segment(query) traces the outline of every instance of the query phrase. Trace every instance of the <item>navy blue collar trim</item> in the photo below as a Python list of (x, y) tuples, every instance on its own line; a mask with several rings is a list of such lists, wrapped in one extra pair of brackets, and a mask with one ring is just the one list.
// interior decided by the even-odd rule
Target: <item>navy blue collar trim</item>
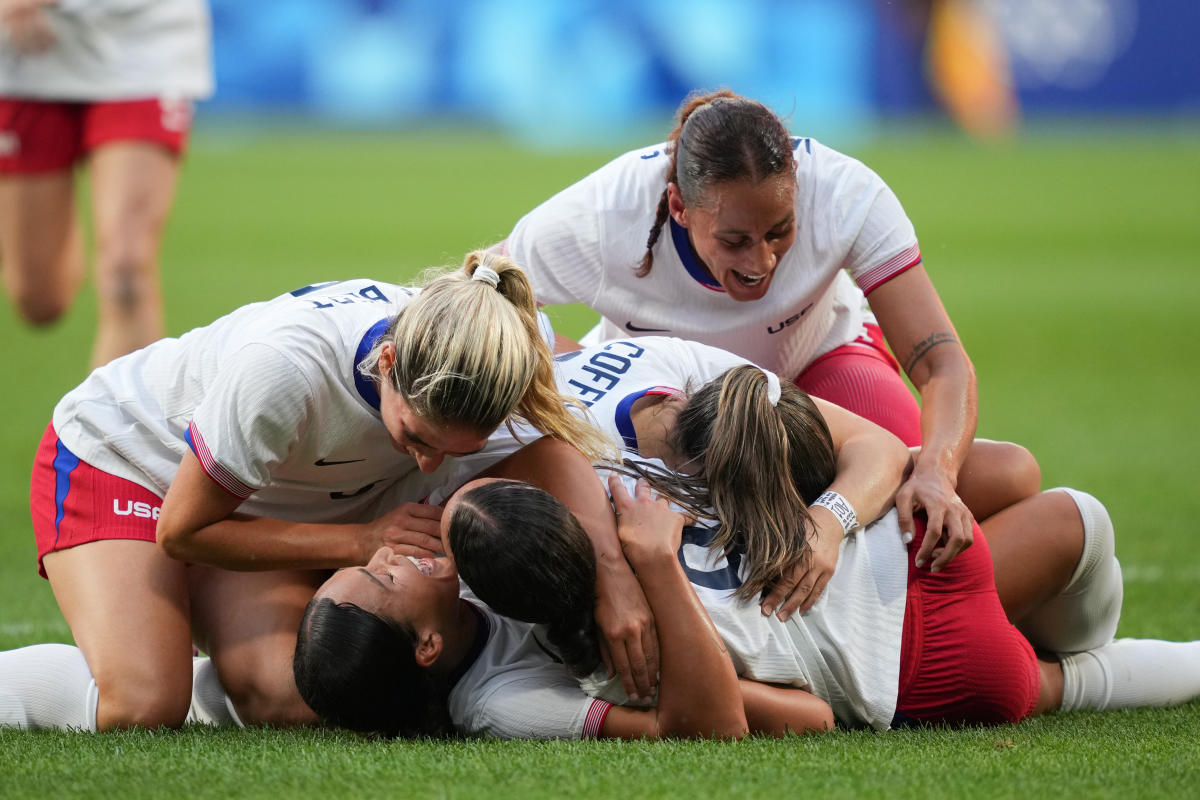
[(692, 278), (707, 288), (722, 292), (726, 291), (721, 286), (697, 260), (692, 249), (686, 228), (677, 224), (674, 219), (670, 217), (669, 222), (673, 244), (680, 259), (685, 269)]
[(385, 318), (375, 323), (362, 337), (357, 349), (353, 367), (353, 379), (355, 387), (363, 400), (375, 410), (379, 411), (381, 401), (375, 380), (362, 373), (359, 367), (389, 326), (391, 319)]
[(631, 417), (632, 407), (636, 401), (647, 395), (667, 395), (678, 394), (678, 390), (660, 385), (656, 385), (627, 395), (619, 401), (614, 412), (614, 422), (627, 450), (638, 452), (638, 443), (634, 426)]

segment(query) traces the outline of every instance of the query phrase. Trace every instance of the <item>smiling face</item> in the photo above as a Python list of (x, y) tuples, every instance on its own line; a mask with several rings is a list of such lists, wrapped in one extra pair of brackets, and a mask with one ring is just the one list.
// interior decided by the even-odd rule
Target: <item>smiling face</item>
[(728, 181), (711, 186), (701, 203), (685, 207), (678, 186), (673, 183), (668, 185), (669, 210), (675, 222), (687, 229), (690, 243), (702, 263), (732, 299), (739, 301), (756, 301), (766, 294), (779, 261), (794, 242), (796, 232), (795, 203), (796, 182), (793, 174), (788, 172), (768, 177), (760, 181), (744, 180)]
[(373, 614), (416, 629), (420, 638), (422, 630), (438, 627), (457, 612), (459, 601), (459, 585), (457, 571), (449, 558), (429, 558), (417, 559), (404, 556), (385, 546), (377, 551), (365, 567), (350, 567), (339, 570), (318, 590), (315, 597), (331, 599), (336, 603), (351, 603)]
[(428, 473), (435, 471), (446, 457), (462, 456), (477, 452), (485, 446), (489, 435), (462, 426), (436, 426), (415, 413), (397, 390), (388, 376), (395, 359), (395, 349), (390, 343), (385, 343), (380, 353), (379, 362), (380, 377), (379, 386), (381, 416), (394, 448), (413, 457), (421, 471)]

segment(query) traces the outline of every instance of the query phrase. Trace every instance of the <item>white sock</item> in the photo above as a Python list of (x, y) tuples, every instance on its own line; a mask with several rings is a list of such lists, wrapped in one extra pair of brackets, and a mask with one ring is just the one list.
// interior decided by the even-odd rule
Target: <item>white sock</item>
[(1176, 705), (1200, 696), (1200, 641), (1176, 642), (1148, 639), (1118, 639), (1100, 648), (1068, 656), (1061, 660), (1064, 682), (1062, 711), (1085, 709), (1100, 710)]
[(1018, 627), (1035, 647), (1056, 653), (1070, 653), (1096, 649), (1112, 641), (1119, 621), (1123, 598), (1123, 585), (1120, 565), (1115, 556), (1114, 533), (1111, 519), (1102, 503), (1089, 494), (1060, 486), (1059, 491), (1064, 491), (1074, 500), (1083, 521), (1084, 533), (1083, 553), (1069, 582), (1062, 592), (1021, 621)]
[(0, 728), (13, 727), (30, 730), (54, 728), (96, 731), (98, 689), (82, 652), (76, 647), (64, 644), (42, 644), (0, 652)]
[(213, 725), (233, 725), (244, 727), (220, 681), (215, 667), (209, 657), (194, 657), (193, 662), (193, 686), (191, 703), (185, 722)]

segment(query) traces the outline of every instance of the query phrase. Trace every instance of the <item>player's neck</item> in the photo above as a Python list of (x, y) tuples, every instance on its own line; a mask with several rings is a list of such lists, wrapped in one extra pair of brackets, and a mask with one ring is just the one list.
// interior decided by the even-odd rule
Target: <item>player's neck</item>
[(639, 456), (660, 459), (671, 468), (677, 460), (670, 444), (670, 437), (673, 430), (678, 408), (678, 400), (669, 396), (648, 394), (635, 401), (630, 411), (630, 418), (637, 440)]

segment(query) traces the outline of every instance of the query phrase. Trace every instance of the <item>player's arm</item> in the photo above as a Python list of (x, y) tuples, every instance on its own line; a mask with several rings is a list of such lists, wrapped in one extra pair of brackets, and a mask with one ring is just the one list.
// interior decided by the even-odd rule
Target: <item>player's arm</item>
[(365, 563), (382, 544), (389, 544), (406, 554), (428, 556), (442, 550), (438, 532), (441, 507), (407, 503), (374, 522), (365, 524), (337, 524), (299, 523), (276, 519), (238, 516), (234, 513), (244, 499), (229, 493), (209, 477), (194, 454), (187, 450), (177, 474), (164, 499), (156, 531), (158, 544), (171, 557), (188, 562), (203, 563), (235, 570), (264, 570), (298, 568), (333, 568)]
[(666, 501), (655, 497), (645, 482), (639, 480), (635, 496), (630, 496), (618, 476), (612, 475), (609, 482), (618, 518), (618, 532), (624, 553), (633, 566), (658, 623), (661, 667), (657, 708), (641, 711), (613, 708), (606, 719), (601, 734), (625, 738), (642, 736), (665, 737), (720, 738), (741, 737), (747, 729), (737, 677), (722, 641), (689, 582), (677, 557), (684, 517), (671, 511)]
[(940, 569), (970, 542), (972, 515), (956, 494), (957, 475), (973, 439), (977, 422), (977, 392), (975, 371), (941, 302), (922, 265), (918, 264), (873, 289), (867, 297), (889, 344), (922, 399), (921, 425), (922, 446), (910, 477), (901, 488), (896, 501), (903, 531), (913, 531), (911, 515), (915, 509), (924, 509), (928, 518), (927, 534), (918, 557), (918, 564), (928, 561), (941, 536), (946, 540), (933, 566)]
[(602, 484), (588, 460), (574, 447), (551, 437), (543, 437), (515, 453), (487, 471), (489, 475), (526, 481), (543, 489), (563, 502), (577, 518), (592, 542), (597, 564), (597, 624), (604, 638), (606, 663), (617, 672), (627, 695), (647, 697), (653, 694), (659, 670), (659, 646), (654, 617), (636, 577), (622, 553), (611, 505)]
[(739, 681), (748, 725), (752, 732), (780, 737), (792, 733), (824, 732), (834, 729), (835, 722), (831, 707), (825, 701), (802, 689), (772, 685), (745, 679)]
[[(897, 437), (881, 427), (841, 407), (818, 398), (813, 398), (830, 431), (836, 456), (837, 475), (828, 490), (841, 496), (859, 524), (869, 524), (892, 506), (911, 459), (909, 451)], [(797, 612), (804, 613), (816, 603), (835, 570), (841, 542), (846, 532), (843, 520), (827, 505), (813, 505), (809, 510), (815, 529), (810, 537), (810, 556), (786, 571), (762, 600), (763, 614), (776, 613), (782, 620)], [(843, 501), (831, 497), (829, 505), (840, 507)]]

